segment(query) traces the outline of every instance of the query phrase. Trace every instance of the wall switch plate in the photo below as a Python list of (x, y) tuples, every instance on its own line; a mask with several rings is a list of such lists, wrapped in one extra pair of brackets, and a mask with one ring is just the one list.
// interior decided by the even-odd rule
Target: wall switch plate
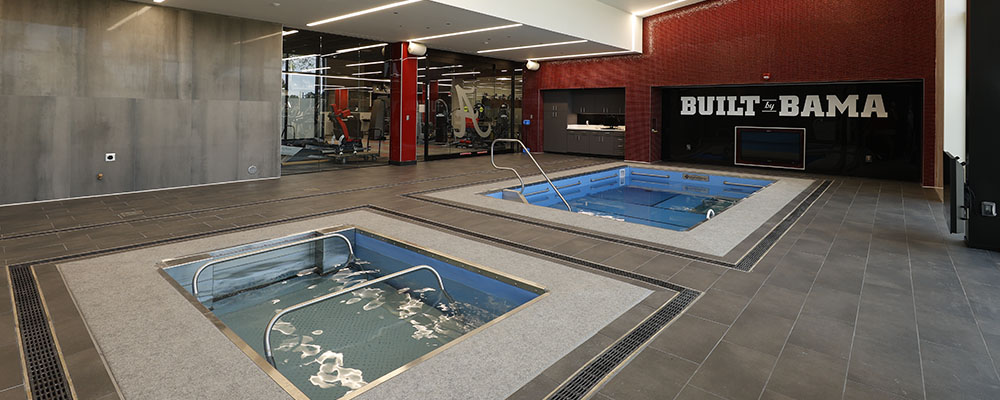
[(105, 161), (108, 162), (112, 162), (116, 161), (116, 153), (106, 153), (105, 157)]
[(997, 217), (997, 208), (996, 203), (992, 202), (982, 202), (982, 215), (988, 217)]

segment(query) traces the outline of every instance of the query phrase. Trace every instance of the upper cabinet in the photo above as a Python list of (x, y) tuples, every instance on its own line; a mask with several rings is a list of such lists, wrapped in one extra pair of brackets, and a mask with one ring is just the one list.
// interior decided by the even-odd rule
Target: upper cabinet
[(572, 99), (571, 103), (572, 111), (577, 114), (600, 114), (625, 115), (625, 89), (581, 89), (572, 91)]

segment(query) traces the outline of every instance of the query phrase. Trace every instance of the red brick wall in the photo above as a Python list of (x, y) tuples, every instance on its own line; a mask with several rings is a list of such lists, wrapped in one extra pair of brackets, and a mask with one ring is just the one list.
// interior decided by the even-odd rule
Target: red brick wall
[(761, 73), (770, 72), (774, 83), (924, 79), (924, 128), (923, 181), (927, 186), (934, 185), (935, 154), (935, 108), (936, 5), (934, 0), (711, 0), (644, 19), (644, 55), (550, 62), (543, 62), (540, 71), (524, 73), (524, 114), (536, 119), (525, 131), (528, 147), (543, 150), (540, 89), (626, 87), (626, 159), (634, 161), (656, 161), (660, 159), (660, 137), (651, 132), (651, 118), (660, 119), (659, 100), (654, 101), (655, 86), (670, 86), (762, 83)]

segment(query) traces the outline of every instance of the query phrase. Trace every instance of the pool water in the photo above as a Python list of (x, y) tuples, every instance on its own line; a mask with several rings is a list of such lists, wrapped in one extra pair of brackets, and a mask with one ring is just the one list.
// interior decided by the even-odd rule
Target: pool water
[[(567, 200), (573, 212), (678, 231), (685, 231), (719, 214), (774, 182), (766, 180), (709, 175), (695, 173), (630, 167), (619, 168), (559, 179), (553, 182)], [(523, 197), (529, 204), (564, 210), (566, 206), (546, 181), (524, 186)], [(510, 191), (520, 192), (520, 187), (507, 188), (508, 197), (501, 191), (486, 193), (490, 197), (520, 200), (517, 196), (512, 196)]]
[[(336, 399), (350, 394), (511, 311), (539, 295), (533, 288), (522, 289), (428, 255), (404, 248), (375, 236), (354, 232), (350, 237), (358, 260), (354, 265), (325, 275), (310, 266), (290, 275), (288, 268), (303, 268), (293, 258), (309, 259), (314, 256), (315, 244), (285, 251), (279, 256), (264, 254), (244, 259), (242, 265), (221, 264), (208, 268), (221, 270), (209, 279), (199, 278), (199, 300), (211, 309), (214, 315), (260, 355), (264, 355), (263, 333), (270, 319), (284, 308), (418, 265), (429, 265), (440, 274), (449, 298), (442, 292), (433, 273), (423, 270), (364, 288), (291, 312), (278, 320), (271, 333), (270, 341), (277, 370), (311, 399)], [(166, 269), (167, 274), (189, 288), (195, 270), (206, 262)], [(347, 252), (343, 241), (318, 242), (326, 253)], [(238, 288), (220, 281), (241, 282)], [(268, 271), (281, 279), (268, 280)]]

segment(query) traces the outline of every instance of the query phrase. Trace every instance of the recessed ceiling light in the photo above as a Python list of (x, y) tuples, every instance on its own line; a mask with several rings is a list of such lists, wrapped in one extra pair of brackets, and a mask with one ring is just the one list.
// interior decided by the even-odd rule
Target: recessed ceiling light
[(648, 15), (658, 10), (674, 5), (681, 3), (686, 0), (675, 0), (646, 10), (632, 14), (640, 17)]
[(356, 51), (381, 47), (384, 47), (388, 45), (388, 43), (380, 43), (382, 44), (378, 44), (363, 46), (352, 48), (337, 50), (334, 54), (339, 54)]
[(306, 24), (310, 27), (346, 19), (376, 12), (401, 6), (418, 2), (422, 0), (406, 0), (381, 6), (355, 12)]
[(282, 61), (288, 61), (298, 59), (316, 57), (320, 55), (318, 54), (312, 54), (308, 55), (296, 56), (285, 58), (283, 58)]
[(507, 51), (535, 48), (557, 46), (564, 45), (579, 44), (589, 42), (586, 40), (577, 40), (575, 41), (571, 41), (551, 43), (531, 45), (513, 47), (496, 49), (485, 50), (477, 51), (478, 54), (487, 53)]
[(613, 51), (611, 52), (604, 52), (594, 53), (578, 54), (544, 57), (531, 58), (530, 61), (538, 61), (559, 59), (574, 58), (597, 57), (602, 56), (606, 56), (626, 54), (638, 54), (633, 51)]
[(437, 35), (419, 38), (409, 39), (409, 41), (416, 41), (418, 42), (441, 38), (477, 33), (490, 31), (504, 29), (514, 28), (523, 26), (523, 24), (512, 24), (506, 25), (493, 27), (470, 30), (458, 32)]
[(162, 3), (166, 0), (153, 0), (155, 4), (156, 3)]

